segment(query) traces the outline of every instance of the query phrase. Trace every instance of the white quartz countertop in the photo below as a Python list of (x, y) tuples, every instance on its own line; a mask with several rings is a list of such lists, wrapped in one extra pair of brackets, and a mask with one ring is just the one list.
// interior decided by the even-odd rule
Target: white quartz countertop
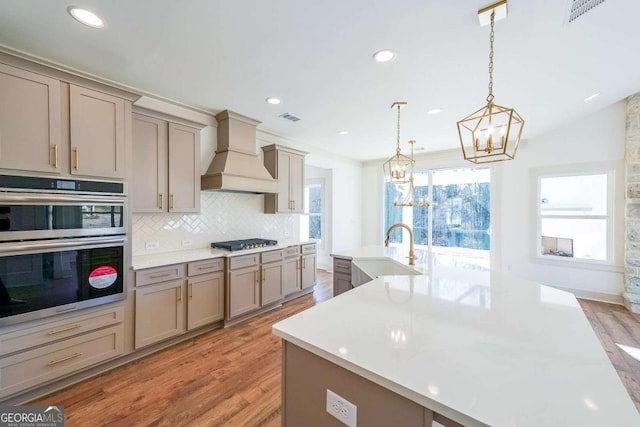
[(162, 266), (176, 264), (221, 257), (228, 257), (239, 256), (262, 252), (284, 249), (291, 246), (296, 246), (314, 242), (297, 242), (287, 241), (277, 245), (257, 248), (237, 251), (230, 251), (219, 249), (207, 248), (191, 249), (168, 252), (139, 255), (132, 256), (132, 267), (133, 271)]
[[(640, 426), (640, 416), (574, 296), (566, 292), (495, 272), (467, 269), (438, 267), (418, 276), (387, 276), (381, 277), (275, 324), (272, 332), (282, 338), (452, 419), (469, 426)], [(372, 249), (352, 254), (356, 257), (382, 256)]]

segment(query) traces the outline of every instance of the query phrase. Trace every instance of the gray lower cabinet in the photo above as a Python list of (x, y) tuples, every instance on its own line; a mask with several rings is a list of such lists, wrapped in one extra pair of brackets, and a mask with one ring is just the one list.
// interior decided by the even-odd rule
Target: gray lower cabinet
[(263, 252), (261, 255), (262, 268), (261, 266), (261, 306), (265, 306), (282, 300), (283, 296), (283, 279), (284, 275), (283, 264), (283, 250), (277, 250), (275, 251)]
[(0, 398), (4, 398), (38, 386), (44, 383), (70, 375), (80, 370), (95, 366), (124, 353), (124, 308), (122, 304), (115, 304), (105, 308), (84, 310), (80, 313), (69, 314), (53, 320), (30, 322), (26, 325), (16, 325), (3, 327), (0, 336)]
[(247, 267), (233, 269), (235, 264), (241, 265), (247, 262), (240, 258), (247, 258), (245, 257), (230, 258), (229, 263), (231, 268), (227, 273), (227, 288), (228, 292), (227, 299), (228, 303), (227, 318), (228, 320), (250, 312), (260, 308), (260, 267), (257, 256), (248, 256), (255, 259), (255, 263)]
[(182, 299), (184, 284), (184, 279), (155, 284), (136, 289), (135, 294), (135, 349), (140, 348), (180, 334), (185, 331)]
[(283, 294), (288, 295), (300, 291), (301, 287), (301, 281), (300, 266), (301, 262), (299, 257), (297, 254), (295, 257), (284, 260), (283, 265)]
[(135, 308), (135, 349), (140, 348), (181, 334), (194, 329), (222, 320), (224, 316), (224, 260), (219, 258), (147, 269), (136, 272)]
[(351, 259), (335, 257), (333, 259), (333, 295), (336, 296), (349, 290), (352, 289), (351, 278)]
[(190, 330), (222, 320), (224, 316), (224, 259), (219, 258), (193, 262), (187, 264), (187, 329)]
[(284, 261), (283, 264), (283, 292), (284, 296), (292, 294), (301, 290), (301, 273), (300, 246), (292, 246), (283, 250)]
[(313, 287), (316, 283), (316, 243), (309, 243), (301, 245), (301, 285), (302, 289), (307, 289)]

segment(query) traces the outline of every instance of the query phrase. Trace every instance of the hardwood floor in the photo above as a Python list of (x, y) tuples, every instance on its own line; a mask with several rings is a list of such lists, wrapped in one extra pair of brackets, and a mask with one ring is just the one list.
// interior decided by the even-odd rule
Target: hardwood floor
[[(318, 282), (313, 293), (284, 304), (282, 308), (264, 314), (235, 326), (207, 333), (30, 403), (36, 405), (56, 404), (65, 406), (65, 421), (67, 426), (212, 426), (280, 426), (281, 348), (280, 339), (271, 334), (271, 324), (332, 297), (332, 275), (318, 269)], [(581, 305), (634, 402), (640, 411), (640, 362), (619, 348), (616, 343), (640, 349), (640, 315), (631, 314), (622, 306), (584, 300), (580, 300)]]
[(635, 356), (640, 358), (640, 314), (634, 314), (628, 311), (624, 306), (594, 301), (578, 299), (580, 304), (607, 354), (638, 410), (640, 411), (640, 360), (633, 357), (617, 345), (623, 345), (635, 350)]
[(318, 269), (317, 282), (313, 293), (286, 303), (282, 308), (271, 311), (234, 326), (209, 332), (154, 354), (29, 403), (33, 405), (46, 405), (52, 402), (64, 406), (66, 426), (215, 426), (280, 426), (281, 354), (281, 340), (271, 333), (271, 324), (332, 297), (332, 275)]

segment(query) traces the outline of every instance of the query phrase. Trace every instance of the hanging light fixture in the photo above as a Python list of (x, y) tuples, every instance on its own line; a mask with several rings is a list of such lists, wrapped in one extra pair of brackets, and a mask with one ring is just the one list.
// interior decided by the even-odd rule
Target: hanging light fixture
[(507, 17), (507, 0), (501, 1), (479, 10), (478, 14), (481, 24), (487, 20), (489, 14), (491, 28), (490, 35), (489, 76), (489, 93), (486, 99), (487, 105), (459, 121), (457, 123), (464, 159), (477, 164), (501, 161), (514, 159), (523, 129), (524, 121), (513, 108), (504, 107), (494, 103), (493, 87), (494, 23), (496, 19)]
[(405, 184), (409, 182), (413, 163), (413, 159), (402, 154), (400, 148), (400, 108), (408, 103), (405, 102), (394, 102), (390, 108), (397, 108), (397, 144), (396, 153), (388, 160), (383, 165), (384, 172), (387, 182), (394, 184)]
[(413, 147), (416, 142), (415, 140), (410, 140), (409, 142), (411, 149), (411, 154), (410, 158), (411, 162), (411, 169), (409, 173), (408, 187), (406, 187), (406, 193), (402, 200), (398, 200), (394, 201), (394, 206), (399, 207), (428, 207), (431, 203), (429, 197), (420, 197), (416, 198), (414, 192), (414, 184), (413, 167), (414, 161), (413, 154), (414, 152)]

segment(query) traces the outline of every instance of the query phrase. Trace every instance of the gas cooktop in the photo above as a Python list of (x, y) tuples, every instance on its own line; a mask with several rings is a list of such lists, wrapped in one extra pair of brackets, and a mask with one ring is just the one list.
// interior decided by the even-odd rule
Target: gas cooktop
[(277, 245), (277, 241), (273, 240), (264, 239), (256, 238), (251, 239), (247, 239), (231, 241), (219, 242), (215, 242), (211, 243), (211, 248), (218, 248), (233, 251), (250, 249), (271, 246)]

